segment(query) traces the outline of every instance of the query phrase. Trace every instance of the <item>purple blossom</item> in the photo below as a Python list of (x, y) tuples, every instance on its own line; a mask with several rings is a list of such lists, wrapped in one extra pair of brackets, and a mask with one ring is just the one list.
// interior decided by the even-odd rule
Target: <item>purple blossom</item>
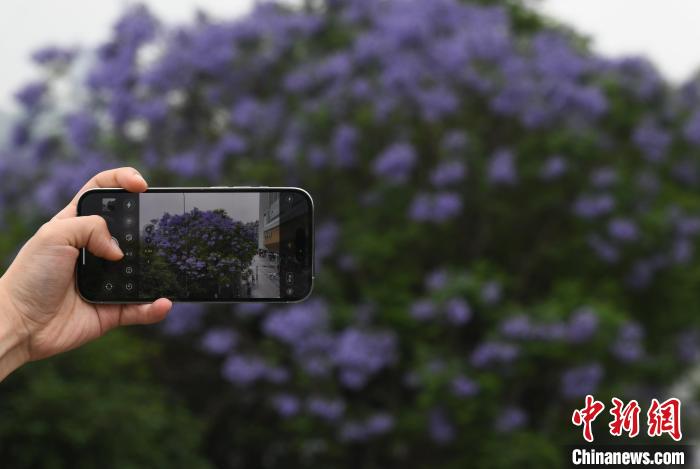
[(266, 318), (263, 324), (263, 330), (268, 336), (273, 337), (289, 345), (294, 345), (303, 341), (313, 335), (326, 330), (328, 325), (328, 314), (324, 303), (319, 300), (313, 300), (305, 303), (294, 305), (273, 313)]
[(94, 142), (98, 128), (95, 118), (86, 112), (81, 112), (70, 115), (66, 117), (67, 136), (70, 143), (77, 149), (83, 149), (88, 147)]
[(588, 307), (581, 307), (574, 311), (568, 322), (568, 340), (572, 343), (582, 343), (591, 339), (598, 330), (599, 322), (598, 316), (592, 308)]
[(621, 361), (627, 363), (638, 362), (644, 355), (644, 350), (641, 342), (644, 336), (644, 331), (641, 325), (635, 322), (627, 322), (620, 327), (616, 338), (611, 347), (612, 353)]
[(454, 426), (450, 421), (445, 412), (441, 409), (435, 409), (430, 412), (428, 423), (428, 429), (430, 437), (436, 443), (443, 445), (452, 442), (456, 436), (456, 431)]
[(531, 322), (528, 316), (520, 314), (509, 318), (502, 322), (500, 330), (504, 337), (514, 339), (529, 339), (533, 334), (534, 325)]
[(33, 110), (38, 106), (45, 95), (48, 89), (47, 85), (42, 82), (33, 82), (26, 85), (18, 91), (16, 92), (15, 97), (20, 104), (27, 110)]
[(561, 379), (561, 391), (563, 396), (567, 398), (576, 398), (595, 393), (603, 376), (603, 369), (601, 365), (597, 363), (592, 363), (569, 369), (564, 372)]
[(192, 331), (200, 326), (205, 310), (201, 304), (193, 303), (175, 303), (172, 309), (162, 324), (163, 331), (169, 335), (181, 335)]
[(527, 414), (520, 408), (511, 406), (503, 410), (497, 418), (495, 422), (495, 428), (498, 432), (505, 433), (511, 432), (524, 426), (527, 422)]
[(431, 172), (430, 179), (431, 183), (437, 188), (462, 181), (466, 173), (465, 165), (459, 161), (447, 161), (439, 165)]
[(421, 222), (427, 222), (442, 223), (456, 216), (462, 209), (462, 200), (458, 194), (451, 192), (441, 192), (434, 195), (420, 193), (415, 196), (409, 210), (409, 215), (413, 220)]
[(281, 393), (273, 396), (271, 400), (272, 405), (279, 415), (283, 417), (288, 418), (298, 414), (300, 407), (300, 403), (298, 398), (294, 396), (289, 394), (285, 394)]
[(500, 283), (495, 281), (488, 281), (482, 285), (480, 294), (483, 302), (488, 305), (493, 305), (501, 301), (502, 293), (502, 288)]
[(410, 316), (419, 321), (424, 321), (432, 319), (436, 316), (437, 310), (436, 306), (434, 302), (428, 299), (422, 299), (414, 302), (410, 307)]
[(341, 168), (345, 168), (353, 166), (356, 162), (357, 157), (356, 152), (356, 148), (359, 136), (357, 130), (353, 127), (344, 123), (336, 129), (333, 135), (331, 144), (336, 163)]
[(697, 329), (690, 329), (679, 334), (679, 335), (676, 341), (678, 357), (682, 360), (690, 363), (700, 361), (700, 335)]
[(313, 415), (329, 422), (336, 422), (342, 417), (345, 411), (345, 404), (342, 400), (333, 398), (325, 398), (317, 396), (311, 396), (307, 402), (307, 407), (309, 414)]
[(590, 179), (593, 186), (597, 188), (607, 188), (614, 184), (617, 180), (617, 171), (611, 168), (606, 167), (602, 167), (595, 170), (591, 173)]
[(453, 395), (457, 397), (471, 397), (477, 394), (479, 390), (479, 385), (473, 380), (463, 375), (459, 375), (452, 379), (450, 384), (450, 388)]
[(43, 65), (54, 65), (52, 64), (64, 65), (72, 61), (76, 54), (75, 50), (66, 49), (53, 46), (47, 46), (32, 53), (32, 59), (36, 64)]
[(608, 231), (611, 237), (620, 241), (626, 242), (635, 240), (638, 238), (639, 234), (637, 226), (632, 220), (625, 218), (613, 218), (608, 225)]
[(457, 154), (465, 151), (469, 143), (469, 139), (466, 133), (462, 131), (458, 130), (453, 130), (446, 133), (443, 137), (440, 145), (443, 150), (449, 154)]
[(545, 161), (540, 170), (540, 177), (545, 180), (552, 180), (556, 179), (560, 177), (567, 171), (568, 167), (567, 160), (560, 156), (551, 156)]
[(614, 263), (618, 261), (620, 256), (618, 248), (611, 243), (595, 235), (590, 235), (587, 240), (588, 244), (594, 252), (598, 258), (608, 263)]
[(647, 159), (652, 162), (657, 162), (664, 159), (668, 148), (671, 142), (671, 135), (660, 127), (650, 119), (646, 119), (640, 123), (633, 133), (632, 140)]
[(222, 366), (222, 375), (228, 381), (234, 384), (242, 386), (248, 386), (265, 377), (268, 370), (268, 366), (262, 358), (254, 356), (233, 355), (228, 357)]
[(404, 142), (393, 144), (384, 150), (375, 160), (373, 164), (373, 171), (376, 176), (383, 178), (394, 184), (400, 184), (406, 182), (416, 162), (416, 155), (415, 151), (411, 145)]
[(437, 269), (428, 274), (425, 279), (425, 285), (428, 290), (433, 291), (438, 291), (442, 289), (446, 286), (449, 279), (446, 271), (442, 269)]
[(690, 116), (683, 127), (683, 134), (686, 140), (690, 143), (694, 145), (700, 145), (700, 111), (694, 111)]
[(471, 355), (471, 362), (474, 367), (481, 368), (496, 364), (508, 364), (514, 361), (518, 355), (518, 348), (514, 345), (507, 343), (495, 341), (487, 341), (478, 345)]
[(341, 379), (345, 385), (351, 388), (358, 388), (363, 386), (372, 375), (393, 363), (396, 357), (396, 338), (393, 333), (382, 331), (371, 332), (352, 328), (348, 328), (339, 335), (334, 349), (332, 353), (332, 360), (343, 372)]
[(488, 178), (490, 182), (494, 184), (511, 185), (517, 183), (517, 174), (515, 164), (515, 155), (510, 150), (502, 149), (495, 152), (489, 161), (488, 170)]
[(206, 351), (213, 354), (221, 354), (228, 353), (235, 345), (237, 341), (237, 333), (231, 329), (221, 328), (214, 328), (206, 332), (201, 341), (202, 348)]
[(681, 265), (686, 264), (693, 258), (694, 252), (694, 245), (690, 241), (686, 239), (681, 238), (674, 241), (671, 247), (670, 259), (673, 263)]
[(576, 200), (573, 209), (575, 214), (584, 219), (592, 219), (609, 213), (615, 208), (615, 200), (608, 194), (599, 194), (597, 195), (582, 195)]
[(461, 298), (450, 298), (445, 304), (445, 314), (449, 323), (455, 325), (462, 325), (468, 323), (472, 316), (471, 308), (467, 301)]

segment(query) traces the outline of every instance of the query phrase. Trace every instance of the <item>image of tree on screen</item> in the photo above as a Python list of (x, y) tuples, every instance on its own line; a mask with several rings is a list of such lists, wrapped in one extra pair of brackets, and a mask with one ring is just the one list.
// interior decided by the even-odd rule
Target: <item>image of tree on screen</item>
[(154, 219), (144, 230), (144, 249), (152, 249), (151, 262), (144, 267), (144, 283), (143, 288), (148, 289), (148, 282), (156, 282), (155, 288), (168, 291), (182, 287), (191, 297), (206, 296), (223, 297), (242, 294), (241, 283), (250, 276), (249, 268), (257, 247), (258, 222), (243, 223), (232, 219), (225, 210), (219, 209), (203, 211), (196, 208), (181, 215), (163, 214), (160, 219)]

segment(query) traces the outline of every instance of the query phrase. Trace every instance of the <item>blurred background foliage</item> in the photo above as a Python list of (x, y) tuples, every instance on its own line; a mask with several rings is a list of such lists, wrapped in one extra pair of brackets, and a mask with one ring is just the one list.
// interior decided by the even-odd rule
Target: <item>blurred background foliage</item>
[[(699, 169), (700, 115), (698, 81), (670, 88), (644, 58), (609, 59), (591, 54), (584, 38), (515, 1), (325, 0), (294, 7), (265, 2), (244, 18), (229, 20), (199, 13), (189, 25), (163, 25), (144, 7), (131, 8), (118, 20), (107, 43), (79, 51), (51, 46), (32, 55), (46, 77), (17, 91), (24, 110), (0, 156), (0, 253), (8, 264), (19, 245), (96, 171), (125, 164), (139, 167), (152, 185), (298, 185), (309, 190), (316, 202), (317, 283), (312, 298), (297, 305), (177, 306), (162, 326), (124, 330), (88, 347), (20, 370), (0, 386), (0, 457), (10, 467), (153, 467), (181, 465), (185, 467), (562, 467), (565, 463), (562, 444), (581, 442), (580, 430), (570, 425), (571, 413), (589, 392), (605, 402), (613, 395), (645, 402), (665, 395), (698, 360), (699, 263), (695, 262), (700, 220)], [(607, 422), (599, 418), (596, 437), (605, 440)]]

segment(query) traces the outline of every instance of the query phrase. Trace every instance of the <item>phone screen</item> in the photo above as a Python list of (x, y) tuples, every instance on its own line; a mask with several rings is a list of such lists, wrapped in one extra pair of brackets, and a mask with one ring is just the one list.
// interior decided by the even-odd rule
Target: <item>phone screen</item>
[(97, 258), (84, 249), (78, 262), (77, 275), (79, 292), (89, 301), (104, 302), (144, 302), (166, 297), (179, 301), (295, 301), (305, 298), (310, 292), (313, 280), (312, 203), (310, 196), (303, 190), (294, 188), (230, 189), (197, 188), (193, 189), (150, 189), (144, 193), (134, 193), (113, 189), (97, 189), (84, 194), (79, 202), (78, 215), (99, 215), (106, 219), (110, 231), (124, 253), (124, 258), (116, 262)]

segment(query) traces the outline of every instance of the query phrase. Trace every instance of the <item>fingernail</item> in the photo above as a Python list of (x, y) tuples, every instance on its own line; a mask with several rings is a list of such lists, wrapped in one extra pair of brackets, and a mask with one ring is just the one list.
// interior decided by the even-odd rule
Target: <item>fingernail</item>
[(135, 176), (135, 178), (141, 182), (143, 182), (144, 185), (148, 185), (147, 184), (144, 178), (138, 173), (136, 173)]
[(111, 242), (113, 246), (122, 256), (124, 255), (122, 251), (116, 238), (112, 236), (111, 241)]

